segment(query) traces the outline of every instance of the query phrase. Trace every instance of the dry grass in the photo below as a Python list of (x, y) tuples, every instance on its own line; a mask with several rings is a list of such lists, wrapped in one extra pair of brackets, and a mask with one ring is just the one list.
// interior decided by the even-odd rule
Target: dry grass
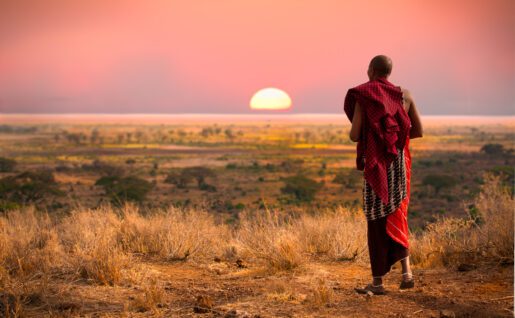
[(118, 238), (123, 249), (127, 252), (155, 255), (165, 260), (185, 260), (189, 258), (201, 259), (210, 258), (223, 253), (226, 246), (225, 242), (230, 242), (230, 231), (225, 225), (216, 225), (212, 214), (205, 211), (183, 210), (171, 207), (167, 210), (156, 211), (152, 215), (144, 217), (133, 207), (128, 206), (123, 210), (122, 221)]
[(475, 204), (479, 212), (480, 219), (482, 224), (478, 228), (479, 235), (482, 245), (482, 249), (488, 257), (502, 261), (511, 261), (513, 264), (514, 256), (514, 200), (508, 188), (502, 186), (499, 177), (487, 175), (483, 186), (479, 195), (475, 200)]
[(158, 311), (158, 307), (162, 305), (164, 297), (165, 292), (163, 287), (156, 278), (153, 278), (144, 283), (141, 294), (134, 298), (134, 299), (130, 305), (130, 309), (134, 311), (141, 312), (152, 311), (155, 315)]
[(327, 281), (323, 278), (318, 278), (313, 284), (311, 294), (306, 298), (306, 302), (310, 305), (314, 307), (318, 307), (327, 306), (331, 304), (334, 300), (334, 292), (332, 288), (328, 285)]
[(236, 234), (236, 239), (241, 246), (243, 255), (262, 261), (271, 271), (284, 270), (291, 270), (298, 267), (307, 260), (302, 253), (300, 241), (290, 217), (283, 217), (276, 211), (265, 210), (263, 213), (254, 214), (248, 213), (242, 213), (240, 220), (240, 226)]
[(238, 244), (242, 247), (244, 255), (263, 261), (272, 270), (290, 270), (298, 267), (307, 262), (311, 256), (324, 256), (333, 260), (354, 260), (366, 256), (366, 220), (359, 211), (350, 211), (340, 207), (333, 211), (327, 211), (322, 214), (315, 216), (303, 214), (298, 217), (281, 216), (280, 212), (266, 210), (259, 214), (243, 213), (237, 235)]
[[(141, 293), (130, 305), (131, 309), (157, 312), (164, 296), (163, 286), (137, 271), (144, 272), (134, 264), (133, 260), (142, 258), (163, 261), (190, 261), (210, 263), (214, 257), (243, 258), (247, 264), (263, 265), (270, 272), (295, 270), (315, 258), (325, 257), (330, 260), (366, 260), (366, 222), (361, 213), (348, 211), (342, 208), (312, 216), (305, 214), (286, 216), (278, 211), (247, 211), (242, 213), (238, 227), (231, 230), (225, 225), (216, 223), (212, 215), (205, 211), (173, 209), (155, 211), (143, 217), (135, 206), (126, 206), (120, 209), (105, 207), (93, 210), (78, 209), (69, 215), (55, 220), (45, 213), (39, 213), (29, 208), (0, 216), (0, 309), (5, 316), (22, 317), (25, 305), (37, 302), (44, 307), (51, 297), (48, 282), (57, 279), (105, 285), (133, 284), (141, 286)], [(424, 233), (412, 238), (412, 262), (419, 267), (440, 266), (455, 266), (459, 264), (488, 260), (496, 262), (513, 263), (514, 222), (513, 199), (508, 190), (502, 187), (498, 178), (487, 176), (480, 194), (474, 201), (479, 218), (469, 219), (442, 218), (430, 225)], [(312, 305), (319, 306), (331, 304), (333, 291), (322, 280), (313, 285), (312, 292), (306, 299)], [(272, 291), (269, 296), (280, 301), (299, 302), (303, 297), (287, 287)]]
[(326, 213), (316, 216), (302, 215), (294, 224), (295, 231), (298, 235), (303, 251), (311, 255), (324, 255), (334, 260), (355, 260), (367, 255), (367, 249), (366, 220), (361, 211), (351, 211), (340, 207), (332, 211), (327, 211)]
[(454, 267), (462, 263), (478, 262), (479, 260), (509, 263), (513, 264), (514, 238), (514, 201), (509, 190), (502, 185), (498, 177), (487, 175), (480, 193), (474, 202), (479, 214), (467, 220), (454, 218), (441, 218), (434, 223), (429, 225), (424, 233), (412, 239), (411, 259), (414, 264), (424, 267), (442, 265)]

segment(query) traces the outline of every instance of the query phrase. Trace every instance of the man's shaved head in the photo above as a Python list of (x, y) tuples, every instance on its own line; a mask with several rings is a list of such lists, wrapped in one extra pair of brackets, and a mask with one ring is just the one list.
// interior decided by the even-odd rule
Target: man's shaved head
[(373, 58), (370, 62), (369, 67), (369, 73), (373, 74), (375, 78), (376, 77), (388, 77), (390, 74), (392, 70), (392, 60), (388, 57), (384, 55), (378, 55)]

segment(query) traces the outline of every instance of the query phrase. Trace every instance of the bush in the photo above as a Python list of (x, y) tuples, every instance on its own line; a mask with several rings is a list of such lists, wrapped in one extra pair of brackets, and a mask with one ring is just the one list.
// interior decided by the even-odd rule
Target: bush
[(356, 187), (362, 179), (362, 174), (359, 170), (352, 169), (347, 172), (338, 172), (332, 182), (337, 184), (341, 184), (341, 185), (351, 189)]
[(514, 202), (509, 189), (503, 186), (499, 178), (491, 175), (484, 175), (485, 182), (481, 187), (480, 193), (473, 203), (467, 206), (470, 216), (469, 220), (453, 218), (440, 218), (435, 222), (428, 225), (426, 231), (412, 240), (411, 254), (413, 263), (426, 267), (440, 264), (451, 267), (455, 267), (463, 263), (491, 261), (497, 263), (513, 264), (514, 258), (514, 212), (513, 208)]
[(147, 194), (154, 187), (151, 183), (141, 178), (133, 176), (124, 177), (114, 176), (107, 176), (101, 178), (96, 181), (95, 185), (101, 186), (104, 188), (106, 195), (108, 195), (113, 203), (119, 203), (127, 201), (141, 202), (144, 201)]
[(505, 153), (504, 146), (500, 144), (490, 143), (482, 146), (483, 147), (479, 150), (482, 152), (489, 155), (499, 155)]
[(0, 158), (0, 172), (12, 172), (14, 169), (16, 165), (16, 161), (12, 159), (1, 157)]
[(215, 176), (214, 172), (210, 169), (205, 167), (190, 167), (183, 169), (181, 172), (180, 178), (183, 180), (189, 180), (194, 179), (197, 181), (197, 185), (199, 189), (202, 189), (205, 183), (205, 179), (209, 177), (213, 177)]
[(446, 175), (428, 175), (423, 179), (422, 184), (424, 185), (428, 185), (434, 188), (436, 194), (438, 195), (440, 191), (441, 190), (445, 188), (450, 188), (455, 186), (457, 182), (456, 181), (453, 177)]
[(309, 202), (313, 200), (317, 192), (321, 189), (323, 185), (319, 183), (314, 180), (302, 175), (295, 175), (297, 176), (288, 177), (283, 179), (285, 186), (281, 188), (281, 192), (286, 194), (290, 194), (294, 196), (296, 200), (301, 201)]
[(41, 170), (37, 171), (29, 171), (21, 173), (15, 176), (10, 176), (0, 179), (0, 199), (21, 204), (38, 203), (50, 195), (59, 195), (63, 193), (58, 189), (58, 185), (54, 178), (53, 174), (49, 171), (45, 170)]
[(84, 164), (81, 166), (82, 170), (101, 174), (99, 175), (110, 176), (120, 176), (124, 174), (124, 169), (121, 167), (108, 164), (99, 160), (95, 160), (90, 164)]

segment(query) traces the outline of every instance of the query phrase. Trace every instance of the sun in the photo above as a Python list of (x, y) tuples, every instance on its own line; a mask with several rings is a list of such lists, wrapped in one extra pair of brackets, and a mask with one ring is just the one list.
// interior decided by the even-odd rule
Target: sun
[(250, 101), (250, 108), (258, 110), (285, 110), (290, 108), (292, 104), (291, 99), (287, 93), (282, 90), (272, 87), (264, 88), (256, 92), (252, 97)]

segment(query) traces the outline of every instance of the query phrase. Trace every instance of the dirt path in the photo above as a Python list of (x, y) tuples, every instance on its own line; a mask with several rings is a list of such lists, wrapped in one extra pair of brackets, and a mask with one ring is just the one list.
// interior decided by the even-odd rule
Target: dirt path
[[(446, 317), (513, 317), (513, 270), (512, 266), (475, 269), (467, 272), (460, 272), (443, 269), (414, 269), (417, 287), (408, 291), (398, 291), (398, 283), (401, 277), (398, 267), (391, 272), (384, 283), (389, 293), (383, 296), (368, 296), (355, 294), (353, 288), (367, 283), (369, 272), (366, 266), (348, 262), (311, 262), (296, 271), (268, 274), (258, 267), (239, 268), (235, 263), (215, 262), (208, 264), (178, 263), (142, 263), (139, 274), (157, 278), (156, 287), (162, 298), (154, 309), (143, 309), (133, 304), (152, 292), (140, 284), (129, 284), (115, 287), (91, 285), (79, 282), (71, 283), (64, 282), (52, 284), (51, 290), (59, 290), (59, 297), (49, 297), (47, 301), (54, 315), (108, 317), (255, 317)], [(208, 303), (212, 302), (211, 310), (200, 314), (194, 311), (199, 296)], [(28, 306), (28, 317), (42, 317), (47, 310)]]

